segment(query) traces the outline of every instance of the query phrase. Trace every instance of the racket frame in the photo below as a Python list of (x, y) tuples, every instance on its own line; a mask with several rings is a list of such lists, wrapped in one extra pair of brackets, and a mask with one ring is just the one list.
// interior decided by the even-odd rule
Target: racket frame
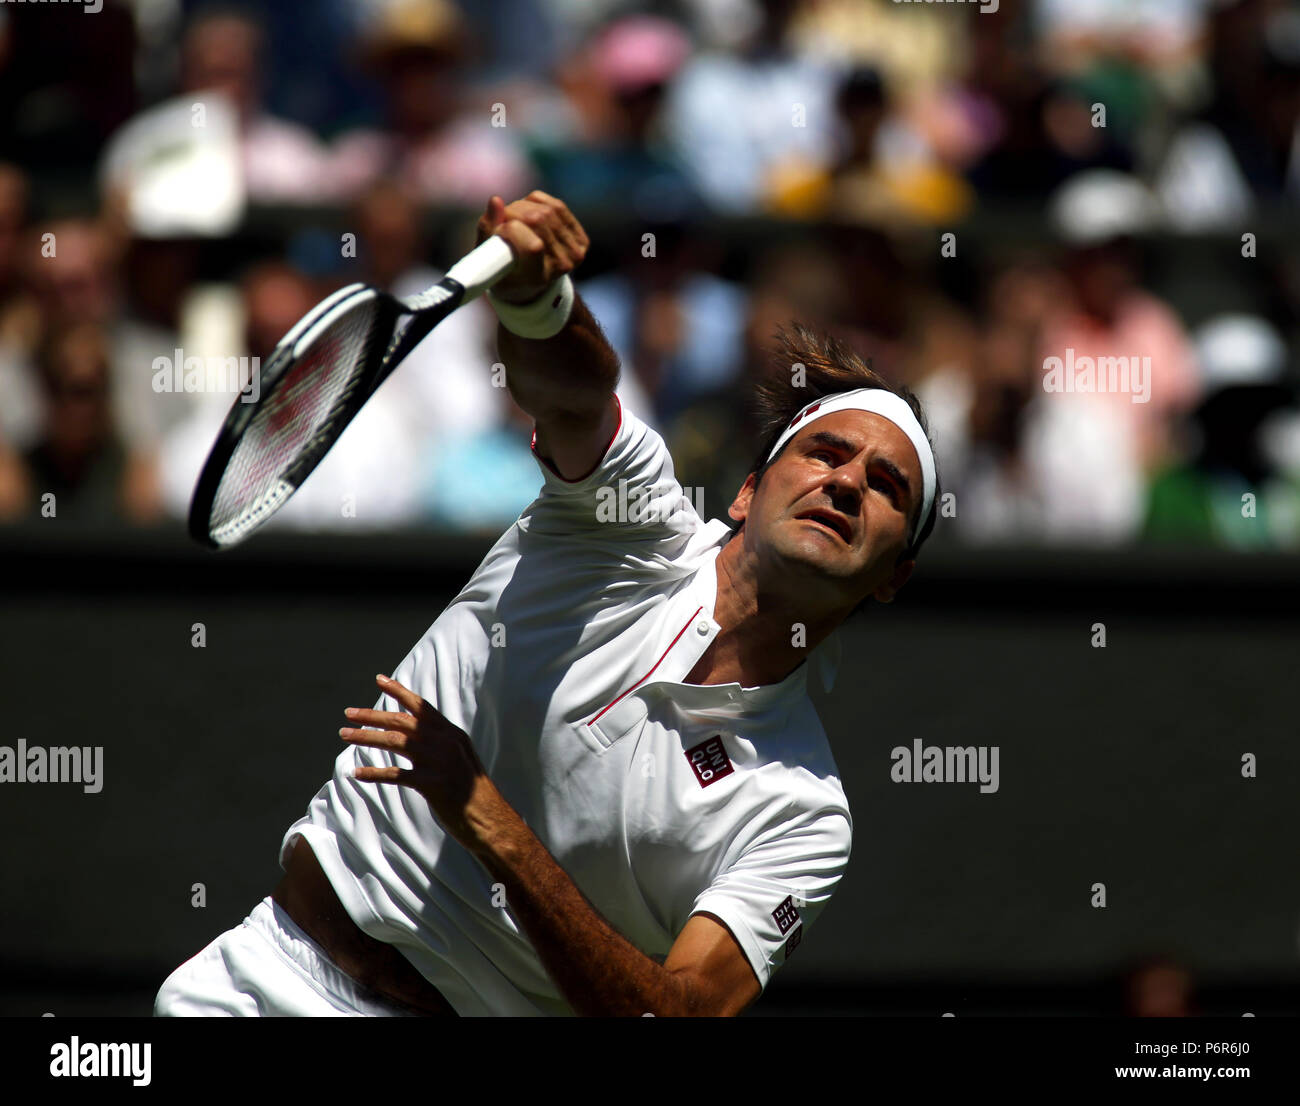
[[(270, 517), (310, 476), (364, 405), (407, 355), (445, 318), (505, 275), (515, 263), (510, 246), (494, 235), (457, 262), (440, 281), (421, 294), (402, 301), (384, 291), (362, 283), (353, 283), (331, 294), (296, 323), (273, 349), (260, 384), (258, 403), (248, 404), (237, 398), (225, 420), (196, 483), (188, 519), (189, 534), (202, 545), (215, 551), (233, 547)], [(229, 532), (225, 540), (215, 537), (209, 522), (223, 476), (251, 421), (273, 398), (287, 372), (297, 364), (319, 334), (344, 313), (372, 300), (376, 307), (365, 342), (362, 368), (345, 396), (333, 406), (314, 436), (320, 443), (306, 445), (272, 487), (217, 533)], [(409, 315), (406, 325), (399, 330), (400, 319)], [(336, 432), (322, 434), (333, 425)]]

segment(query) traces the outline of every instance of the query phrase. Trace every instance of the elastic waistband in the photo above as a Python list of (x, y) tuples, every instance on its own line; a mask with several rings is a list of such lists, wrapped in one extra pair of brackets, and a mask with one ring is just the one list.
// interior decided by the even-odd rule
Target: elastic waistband
[(272, 897), (268, 896), (249, 913), (245, 923), (260, 934), (305, 974), (324, 995), (345, 1010), (351, 1010), (370, 1016), (414, 1016), (412, 1012), (390, 1003), (355, 981), (330, 960), (325, 950), (300, 927)]

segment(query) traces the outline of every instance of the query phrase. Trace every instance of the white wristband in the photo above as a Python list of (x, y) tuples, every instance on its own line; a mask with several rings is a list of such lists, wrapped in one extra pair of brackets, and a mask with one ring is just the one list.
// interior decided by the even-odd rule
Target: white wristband
[(526, 338), (543, 339), (553, 337), (563, 329), (569, 318), (575, 298), (574, 287), (569, 275), (565, 274), (552, 283), (540, 296), (526, 304), (505, 303), (489, 291), (487, 297), (503, 326), (512, 333)]

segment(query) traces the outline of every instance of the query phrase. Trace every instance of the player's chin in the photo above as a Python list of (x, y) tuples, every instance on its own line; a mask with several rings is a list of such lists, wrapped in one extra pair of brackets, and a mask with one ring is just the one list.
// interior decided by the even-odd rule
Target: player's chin
[(822, 554), (830, 553), (836, 556), (857, 556), (857, 546), (855, 541), (846, 540), (843, 536), (826, 527), (805, 519), (794, 519), (794, 528), (787, 530), (786, 536), (792, 545)]
[(777, 549), (787, 569), (798, 574), (808, 573), (821, 576), (838, 576), (851, 575), (861, 570), (857, 554), (853, 547), (833, 535), (820, 533), (810, 529), (807, 533), (790, 536), (777, 544)]

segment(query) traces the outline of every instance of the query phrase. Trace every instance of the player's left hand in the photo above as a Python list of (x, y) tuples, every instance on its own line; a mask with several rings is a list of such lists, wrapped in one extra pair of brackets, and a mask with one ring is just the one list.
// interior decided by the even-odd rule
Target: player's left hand
[(413, 788), (425, 797), (439, 823), (464, 846), (474, 852), (485, 845), (491, 828), (502, 815), (505, 803), (488, 776), (467, 734), (420, 696), (389, 677), (375, 677), (380, 689), (406, 709), (401, 713), (349, 707), (344, 714), (353, 722), (373, 729), (340, 728), (340, 737), (351, 744), (383, 749), (409, 759), (412, 768), (364, 766), (354, 769), (354, 778), (369, 782), (398, 784)]

